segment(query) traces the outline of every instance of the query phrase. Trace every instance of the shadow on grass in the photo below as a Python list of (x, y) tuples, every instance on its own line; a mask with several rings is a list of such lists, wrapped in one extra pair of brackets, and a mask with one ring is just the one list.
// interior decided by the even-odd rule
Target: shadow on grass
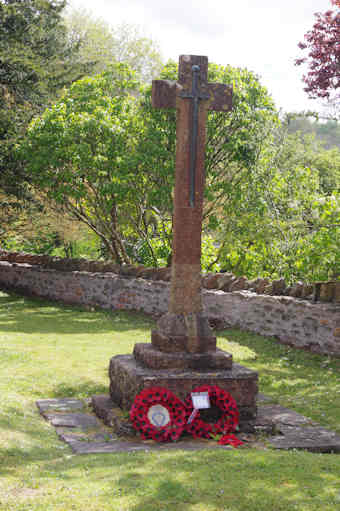
[[(133, 511), (155, 511), (159, 509), (173, 509), (182, 510), (197, 506), (201, 509), (231, 509), (236, 510), (247, 509), (251, 510), (270, 509), (277, 511), (298, 509), (309, 503), (315, 503), (314, 497), (318, 497), (319, 502), (330, 503), (330, 488), (336, 488), (340, 483), (340, 475), (336, 469), (336, 464), (329, 460), (320, 465), (311, 463), (313, 455), (306, 453), (282, 454), (268, 451), (264, 457), (262, 453), (250, 453), (244, 450), (237, 452), (218, 452), (206, 451), (192, 455), (190, 460), (187, 453), (179, 452), (166, 460), (166, 471), (164, 471), (164, 458), (153, 464), (146, 464), (143, 470), (143, 478), (131, 477), (129, 473), (119, 479), (118, 486), (124, 489), (124, 494), (138, 495), (138, 503), (129, 509)], [(152, 487), (153, 491), (146, 495), (142, 488)], [(328, 468), (331, 479), (322, 478)], [(310, 488), (314, 488), (314, 492), (309, 492)], [(153, 484), (156, 478), (157, 484)]]
[[(52, 455), (50, 446), (44, 447), (42, 441), (42, 447), (35, 447), (28, 450), (24, 450), (20, 447), (6, 448), (0, 448), (0, 472), (2, 476), (9, 475), (15, 475), (18, 468), (22, 466), (25, 467), (32, 463), (38, 463), (51, 461)], [(60, 453), (54, 453), (54, 455), (60, 455)]]
[(140, 328), (151, 328), (153, 323), (152, 319), (140, 313), (125, 311), (113, 311), (97, 310), (89, 311), (78, 306), (67, 306), (51, 302), (47, 302), (40, 299), (21, 297), (14, 294), (5, 294), (2, 292), (0, 296), (0, 332), (43, 333), (67, 334), (78, 333), (82, 333), (95, 334), (109, 332), (123, 332), (133, 330)]

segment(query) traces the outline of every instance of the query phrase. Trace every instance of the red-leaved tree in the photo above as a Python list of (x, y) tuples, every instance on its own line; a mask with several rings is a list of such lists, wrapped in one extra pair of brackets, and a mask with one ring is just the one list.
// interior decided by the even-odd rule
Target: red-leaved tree
[(332, 5), (336, 8), (323, 13), (315, 13), (316, 20), (312, 29), (305, 34), (303, 42), (298, 45), (301, 50), (308, 51), (308, 55), (295, 61), (296, 65), (308, 64), (308, 73), (302, 77), (306, 85), (304, 89), (308, 94), (310, 98), (324, 98), (335, 103), (339, 104), (340, 95), (338, 91), (340, 91), (340, 0), (331, 0)]

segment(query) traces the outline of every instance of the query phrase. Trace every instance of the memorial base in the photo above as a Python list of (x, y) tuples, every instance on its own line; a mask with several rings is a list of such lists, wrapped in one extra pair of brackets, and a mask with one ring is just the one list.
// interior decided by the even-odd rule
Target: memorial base
[(231, 369), (233, 363), (232, 359), (232, 355), (220, 349), (216, 349), (209, 352), (191, 354), (186, 352), (181, 352), (177, 351), (172, 353), (168, 353), (157, 350), (151, 343), (136, 343), (133, 354), (137, 362), (141, 365), (151, 369), (167, 369), (173, 372), (188, 370), (214, 370)]
[(174, 392), (183, 401), (193, 389), (200, 385), (217, 385), (231, 394), (236, 401), (240, 414), (240, 430), (249, 430), (249, 425), (255, 420), (257, 411), (256, 400), (258, 389), (257, 383), (258, 379), (257, 373), (240, 365), (234, 363), (230, 369), (188, 370), (156, 369), (147, 368), (136, 361), (133, 355), (118, 355), (111, 358), (109, 369), (111, 399), (123, 410), (129, 410), (137, 394), (147, 387), (162, 386)]

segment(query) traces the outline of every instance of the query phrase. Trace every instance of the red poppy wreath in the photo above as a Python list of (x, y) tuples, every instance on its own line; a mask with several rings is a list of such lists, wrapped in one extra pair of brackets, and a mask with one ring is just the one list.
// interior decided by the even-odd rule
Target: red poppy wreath
[(187, 412), (182, 401), (178, 398), (171, 391), (161, 387), (144, 388), (136, 397), (130, 411), (130, 418), (133, 425), (136, 430), (140, 431), (143, 439), (152, 439), (158, 442), (175, 441), (179, 438), (185, 428), (187, 419)]
[[(211, 406), (218, 408), (221, 413), (219, 418), (216, 423), (211, 423), (203, 420), (198, 409), (192, 421), (186, 425), (186, 431), (190, 433), (197, 438), (211, 438), (212, 435), (219, 434), (227, 435), (235, 431), (238, 424), (239, 414), (236, 402), (230, 394), (216, 385), (202, 385), (194, 389), (193, 392), (208, 392)], [(185, 405), (190, 416), (194, 409), (193, 407), (191, 394), (185, 399)]]

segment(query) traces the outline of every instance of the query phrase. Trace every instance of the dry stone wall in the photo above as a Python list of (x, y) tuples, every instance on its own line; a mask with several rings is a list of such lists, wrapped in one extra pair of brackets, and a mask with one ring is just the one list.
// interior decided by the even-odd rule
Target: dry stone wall
[[(264, 335), (276, 337), (280, 342), (322, 353), (340, 356), (340, 304), (336, 302), (330, 303), (314, 303), (310, 300), (285, 296), (273, 296), (266, 294), (257, 294), (250, 290), (232, 290), (228, 292), (214, 289), (203, 289), (203, 300), (205, 313), (214, 327), (237, 327)], [(70, 271), (52, 269), (35, 264), (12, 262), (3, 259), (0, 263), (0, 288), (13, 290), (26, 294), (69, 303), (114, 310), (134, 310), (157, 316), (166, 312), (168, 308), (169, 284), (166, 280), (152, 280), (138, 276), (133, 277), (112, 272)]]

